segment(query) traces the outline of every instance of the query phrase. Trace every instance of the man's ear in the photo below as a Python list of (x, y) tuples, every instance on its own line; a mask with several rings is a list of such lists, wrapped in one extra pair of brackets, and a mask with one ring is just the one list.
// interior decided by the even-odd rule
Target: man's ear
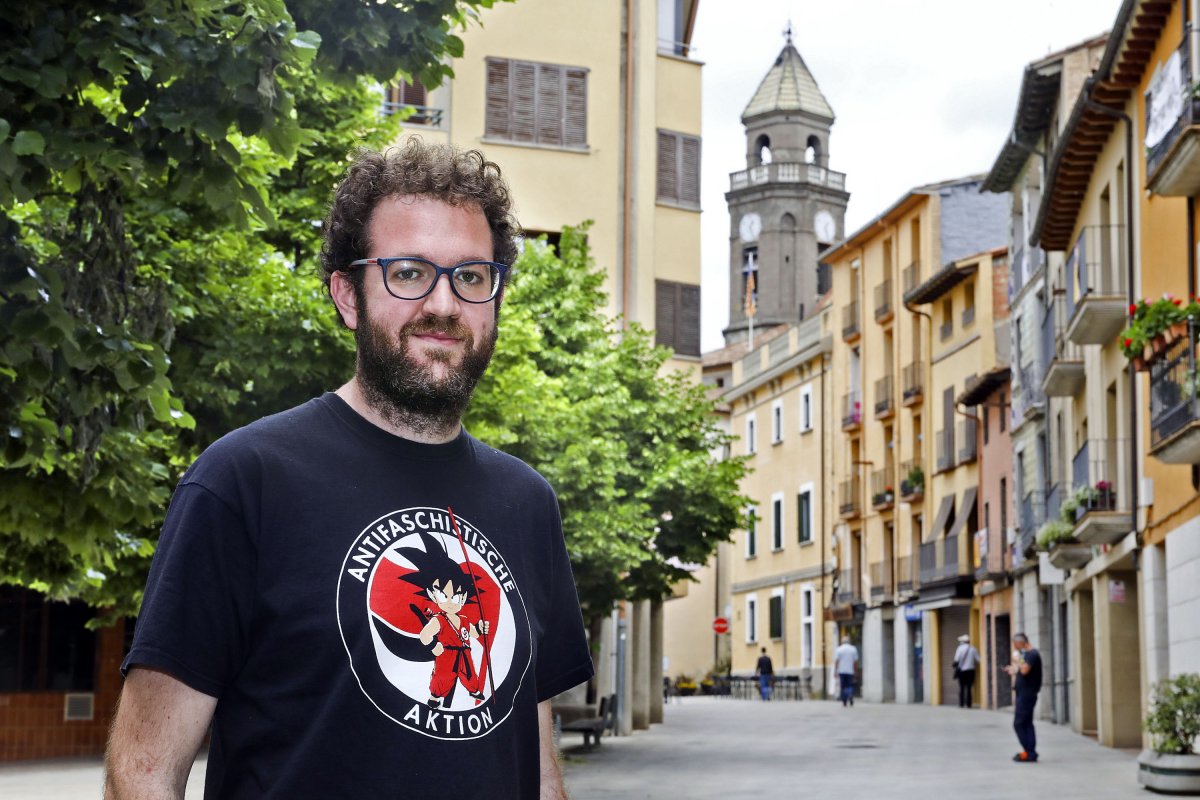
[(357, 295), (349, 273), (342, 271), (336, 271), (330, 275), (330, 295), (345, 325), (351, 330), (357, 330), (358, 304)]

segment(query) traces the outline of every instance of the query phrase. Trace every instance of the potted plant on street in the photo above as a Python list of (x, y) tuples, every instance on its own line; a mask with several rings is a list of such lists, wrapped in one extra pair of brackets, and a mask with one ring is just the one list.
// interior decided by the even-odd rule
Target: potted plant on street
[(1143, 722), (1144, 728), (1150, 735), (1151, 747), (1139, 754), (1139, 783), (1151, 790), (1176, 794), (1200, 795), (1200, 756), (1194, 752), (1194, 743), (1200, 732), (1200, 674), (1186, 673), (1157, 683), (1152, 693), (1150, 710)]

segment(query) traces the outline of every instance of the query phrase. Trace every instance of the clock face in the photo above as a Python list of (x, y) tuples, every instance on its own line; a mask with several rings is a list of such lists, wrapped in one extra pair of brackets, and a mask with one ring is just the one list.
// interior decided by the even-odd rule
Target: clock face
[(748, 243), (757, 241), (762, 229), (762, 223), (761, 218), (758, 213), (751, 212), (742, 216), (739, 226), (739, 231), (740, 237), (743, 242)]
[(825, 243), (832, 243), (836, 236), (836, 223), (831, 213), (825, 210), (821, 210), (815, 215), (814, 222), (814, 229), (818, 240)]

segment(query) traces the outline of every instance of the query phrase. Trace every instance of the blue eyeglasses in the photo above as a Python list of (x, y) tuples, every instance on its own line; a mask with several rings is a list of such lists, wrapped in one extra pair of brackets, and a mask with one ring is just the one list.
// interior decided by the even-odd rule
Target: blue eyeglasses
[(451, 267), (444, 267), (426, 259), (410, 256), (370, 258), (353, 261), (348, 265), (348, 269), (362, 266), (379, 265), (387, 291), (395, 298), (405, 300), (418, 300), (430, 294), (443, 274), (448, 276), (451, 289), (460, 300), (469, 303), (485, 303), (495, 298), (501, 286), (508, 267), (501, 263), (489, 261), (466, 261)]

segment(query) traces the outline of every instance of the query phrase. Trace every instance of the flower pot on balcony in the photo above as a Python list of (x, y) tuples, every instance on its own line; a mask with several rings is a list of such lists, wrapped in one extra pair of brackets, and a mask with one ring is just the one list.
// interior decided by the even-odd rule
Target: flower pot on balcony
[(1061, 541), (1049, 548), (1048, 557), (1051, 564), (1060, 569), (1076, 569), (1087, 563), (1091, 558), (1091, 546), (1077, 542)]
[(1152, 750), (1144, 750), (1138, 756), (1138, 783), (1152, 791), (1183, 795), (1200, 795), (1200, 755), (1190, 754), (1185, 755), (1159, 753)]

